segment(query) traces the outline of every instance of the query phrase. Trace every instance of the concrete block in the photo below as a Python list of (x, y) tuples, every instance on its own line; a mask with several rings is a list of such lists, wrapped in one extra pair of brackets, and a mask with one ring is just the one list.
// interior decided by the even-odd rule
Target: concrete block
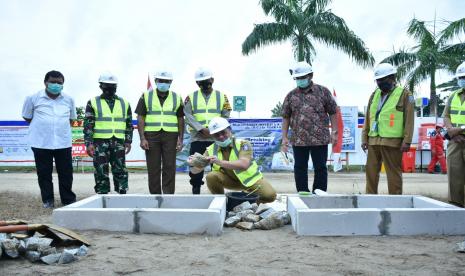
[(389, 208), (413, 208), (413, 196), (409, 195), (357, 195), (354, 201), (354, 208), (382, 208), (380, 209)]
[(224, 224), (224, 221), (226, 217), (226, 197), (224, 196), (215, 196), (208, 207), (209, 210), (220, 210), (220, 215), (222, 219), (221, 223)]
[(220, 210), (203, 210), (181, 209), (162, 209), (154, 210), (142, 209), (137, 212), (138, 232), (143, 233), (191, 234), (193, 233), (198, 234), (220, 235), (222, 232), (222, 218)]
[(381, 221), (381, 217), (377, 208), (367, 208), (360, 210), (351, 208), (349, 209), (335, 209), (299, 210), (297, 216), (296, 231), (298, 235), (332, 236), (370, 235), (379, 235), (380, 233), (379, 225)]
[(103, 197), (104, 201), (103, 200), (104, 208), (159, 208), (159, 201), (157, 200), (157, 196), (138, 195), (134, 195), (129, 195), (122, 196), (118, 195), (106, 195)]
[(422, 209), (384, 209), (388, 212), (390, 222), (386, 224), (386, 234), (389, 235), (465, 235), (465, 209), (459, 208), (450, 209), (444, 208), (424, 208)]
[(88, 198), (81, 200), (69, 205), (62, 207), (63, 208), (69, 209), (78, 208), (103, 208), (103, 196), (101, 195), (95, 195)]
[(301, 197), (297, 196), (288, 196), (287, 201), (287, 211), (291, 217), (291, 221), (292, 227), (295, 232), (297, 232), (298, 216), (298, 211), (300, 210), (304, 210), (308, 209), (308, 207), (304, 202)]
[(460, 208), (453, 205), (429, 198), (421, 196), (416, 196), (418, 197), (413, 197), (413, 208), (445, 208), (460, 209)]
[(161, 196), (157, 196), (157, 198), (161, 203), (159, 208), (182, 209), (208, 209), (212, 200), (216, 197), (213, 195), (165, 195)]
[(133, 209), (127, 208), (112, 209), (98, 208), (71, 209), (69, 208), (60, 208), (54, 210), (52, 216), (53, 223), (57, 225), (76, 230), (101, 230), (116, 231), (133, 232), (135, 227), (134, 220), (134, 213)]
[(349, 195), (351, 196), (306, 196), (300, 197), (308, 207), (312, 209), (317, 209), (340, 208), (355, 208), (354, 202), (356, 202), (356, 196)]

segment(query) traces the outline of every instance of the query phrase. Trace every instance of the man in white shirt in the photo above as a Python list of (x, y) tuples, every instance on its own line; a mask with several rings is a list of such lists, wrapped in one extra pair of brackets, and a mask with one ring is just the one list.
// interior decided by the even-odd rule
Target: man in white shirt
[(51, 71), (46, 74), (44, 79), (45, 89), (27, 97), (23, 105), (22, 116), (26, 121), (30, 123), (29, 130), (29, 137), (30, 145), (33, 150), (43, 205), (44, 208), (54, 208), (54, 197), (52, 177), (53, 165), (53, 159), (55, 159), (56, 170), (58, 174), (60, 198), (63, 205), (67, 205), (76, 201), (76, 195), (72, 192), (73, 172), (71, 147), (72, 149), (71, 126), (71, 122), (77, 118), (74, 100), (70, 97), (62, 93), (64, 77), (59, 71)]

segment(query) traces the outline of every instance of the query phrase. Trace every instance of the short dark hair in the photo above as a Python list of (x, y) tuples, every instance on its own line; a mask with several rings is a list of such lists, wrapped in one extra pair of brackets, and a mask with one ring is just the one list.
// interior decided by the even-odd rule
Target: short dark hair
[(65, 80), (63, 75), (62, 73), (58, 71), (53, 70), (46, 73), (44, 80), (44, 82), (47, 82), (50, 77), (55, 78), (60, 78), (60, 76), (63, 80), (63, 81)]

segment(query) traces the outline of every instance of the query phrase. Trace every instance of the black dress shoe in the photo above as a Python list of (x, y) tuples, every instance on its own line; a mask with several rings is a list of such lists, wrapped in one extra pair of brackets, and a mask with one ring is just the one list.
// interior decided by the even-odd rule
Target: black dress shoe
[(193, 186), (192, 189), (192, 193), (195, 194), (200, 194), (201, 186)]
[(49, 209), (54, 208), (54, 203), (52, 202), (47, 202), (43, 203), (43, 208), (45, 208)]

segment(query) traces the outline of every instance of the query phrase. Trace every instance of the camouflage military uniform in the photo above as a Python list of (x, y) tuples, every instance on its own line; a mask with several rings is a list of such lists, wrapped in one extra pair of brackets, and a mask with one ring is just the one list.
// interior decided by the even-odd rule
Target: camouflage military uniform
[[(119, 193), (124, 194), (128, 189), (128, 172), (125, 163), (125, 144), (131, 144), (132, 142), (133, 128), (131, 106), (128, 107), (125, 136), (125, 140), (119, 139), (113, 137), (109, 139), (98, 139), (93, 137), (95, 122), (95, 112), (91, 104), (91, 101), (88, 101), (85, 112), (84, 127), (84, 138), (86, 146), (93, 144), (95, 149), (93, 161), (95, 182), (94, 189), (97, 194), (105, 194), (110, 192), (109, 165), (111, 165), (112, 175), (113, 173), (114, 190)], [(104, 99), (108, 104), (111, 110), (113, 110), (115, 100), (114, 96), (108, 99), (103, 93), (100, 97)]]

